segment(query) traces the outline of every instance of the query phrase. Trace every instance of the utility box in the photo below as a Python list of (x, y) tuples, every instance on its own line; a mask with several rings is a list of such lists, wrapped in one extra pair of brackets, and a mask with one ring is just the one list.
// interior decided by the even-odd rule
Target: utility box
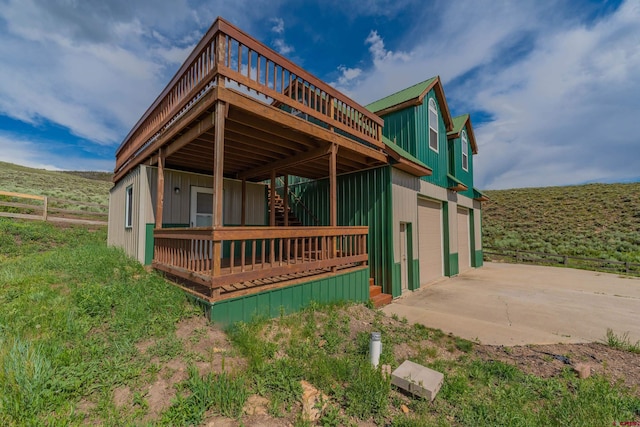
[(442, 386), (445, 376), (441, 373), (407, 360), (400, 365), (397, 369), (392, 372), (391, 377), (391, 383), (396, 386), (408, 392), (425, 398), (433, 401), (436, 395)]

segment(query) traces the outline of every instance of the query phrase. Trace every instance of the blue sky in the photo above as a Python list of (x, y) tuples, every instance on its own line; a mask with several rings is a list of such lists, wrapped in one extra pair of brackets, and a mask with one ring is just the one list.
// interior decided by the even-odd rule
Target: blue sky
[(638, 130), (640, 103), (640, 0), (618, 1), (526, 1), (511, 2), (476, 0), (425, 1), (421, 0), (329, 0), (313, 1), (259, 0), (152, 0), (0, 0), (0, 160), (49, 169), (112, 170), (117, 146), (168, 81), (215, 18), (220, 15), (363, 104), (439, 74), (453, 115), (471, 113), (480, 152), (475, 158), (476, 187), (487, 189), (574, 184), (588, 182), (623, 182), (640, 180), (640, 139)]

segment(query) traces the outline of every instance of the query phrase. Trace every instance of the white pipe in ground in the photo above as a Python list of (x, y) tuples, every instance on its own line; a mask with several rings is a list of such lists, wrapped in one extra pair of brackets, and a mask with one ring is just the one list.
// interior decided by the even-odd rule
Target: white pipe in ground
[(378, 367), (382, 347), (381, 338), (381, 332), (372, 332), (370, 338), (370, 360), (372, 365), (376, 368)]

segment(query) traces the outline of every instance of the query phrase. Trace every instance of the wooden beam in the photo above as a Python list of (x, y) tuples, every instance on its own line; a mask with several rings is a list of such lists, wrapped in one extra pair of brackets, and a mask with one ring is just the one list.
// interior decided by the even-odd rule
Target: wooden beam
[[(217, 227), (222, 226), (223, 206), (223, 191), (224, 145), (225, 105), (224, 101), (215, 103), (215, 118), (213, 167), (213, 205), (212, 226)], [(211, 277), (216, 277), (220, 275), (221, 260), (222, 252), (221, 241), (213, 242)], [(212, 297), (217, 296), (220, 290), (212, 290)]]
[(327, 155), (331, 151), (331, 146), (327, 147), (323, 147), (309, 151), (284, 159), (279, 160), (238, 174), (238, 179), (244, 179), (249, 178), (263, 174), (272, 170), (280, 169), (307, 162)]
[(163, 148), (159, 148), (158, 152), (157, 185), (156, 215), (155, 229), (162, 229), (163, 212), (164, 196), (164, 172), (165, 156)]
[[(330, 226), (335, 227), (337, 226), (337, 179), (336, 164), (338, 147), (337, 144), (332, 144), (329, 160), (329, 188)], [(331, 258), (336, 258), (337, 252), (337, 237), (335, 236), (330, 238), (332, 242), (331, 247)], [(332, 272), (336, 271), (336, 265), (332, 266)]]
[(173, 141), (166, 148), (166, 156), (169, 156), (182, 148), (208, 131), (213, 128), (215, 119), (213, 114), (206, 117)]
[(387, 155), (380, 150), (372, 148), (326, 129), (271, 106), (262, 103), (246, 96), (232, 89), (218, 88), (218, 98), (226, 101), (239, 108), (269, 120), (279, 123), (281, 127), (287, 127), (308, 135), (314, 138), (330, 142), (335, 142), (354, 151), (359, 152), (376, 160), (383, 163), (387, 163)]
[(329, 182), (330, 192), (329, 196), (330, 214), (330, 227), (337, 227), (337, 170), (336, 166), (337, 160), (337, 154), (338, 148), (337, 144), (333, 144), (330, 149), (329, 166)]

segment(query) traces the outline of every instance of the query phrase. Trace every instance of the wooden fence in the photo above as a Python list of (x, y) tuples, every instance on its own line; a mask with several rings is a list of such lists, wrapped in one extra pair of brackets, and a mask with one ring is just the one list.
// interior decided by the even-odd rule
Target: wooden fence
[(621, 274), (634, 275), (640, 275), (640, 263), (629, 262), (594, 258), (581, 257), (533, 251), (515, 250), (491, 248), (485, 248), (484, 253), (489, 261), (492, 257), (517, 263), (527, 263), (551, 265), (559, 265), (567, 267), (609, 272)]
[(91, 225), (106, 225), (108, 216), (108, 206), (101, 204), (90, 202), (84, 202), (37, 195), (0, 191), (0, 217), (5, 217), (25, 219), (84, 224)]

